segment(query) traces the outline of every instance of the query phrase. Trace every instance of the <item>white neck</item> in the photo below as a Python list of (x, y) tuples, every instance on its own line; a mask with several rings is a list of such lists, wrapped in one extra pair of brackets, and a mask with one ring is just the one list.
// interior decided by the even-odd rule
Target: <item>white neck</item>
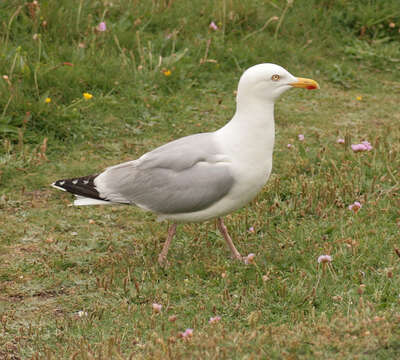
[(257, 99), (242, 98), (238, 97), (236, 113), (230, 121), (224, 127), (217, 131), (223, 140), (233, 151), (244, 152), (247, 158), (253, 158), (259, 160), (259, 158), (264, 158), (271, 162), (275, 136), (274, 119), (274, 103), (261, 101)]

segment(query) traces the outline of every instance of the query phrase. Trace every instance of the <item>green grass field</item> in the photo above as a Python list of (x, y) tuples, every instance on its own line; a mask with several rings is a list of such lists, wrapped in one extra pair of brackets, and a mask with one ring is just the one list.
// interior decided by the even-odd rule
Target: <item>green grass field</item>
[[(292, 1), (184, 0), (47, 1), (27, 2), (15, 0), (0, 2), (0, 264), (0, 359), (396, 359), (400, 357), (400, 260), (399, 213), (400, 93), (400, 5), (398, 0), (296, 0)], [(229, 251), (214, 222), (180, 225), (169, 255), (170, 267), (164, 271), (156, 261), (166, 237), (167, 223), (157, 223), (154, 216), (132, 207), (71, 207), (72, 196), (48, 187), (56, 179), (90, 174), (123, 161), (133, 159), (163, 143), (185, 135), (219, 129), (234, 113), (237, 81), (244, 69), (261, 62), (279, 63), (294, 75), (316, 79), (322, 88), (318, 91), (291, 90), (276, 103), (276, 139), (273, 174), (261, 193), (251, 204), (224, 219), (240, 253), (255, 253), (255, 263), (247, 265), (230, 260)], [(374, 149), (354, 153), (350, 146), (368, 140)], [(324, 267), (316, 261), (320, 255), (330, 254), (334, 260)], [(363, 205), (357, 213), (347, 208), (357, 200)], [(188, 328), (194, 329), (192, 338), (179, 337)], [(153, 312), (152, 303), (162, 304), (161, 313)], [(106, 23), (106, 31), (99, 31), (101, 21)], [(208, 25), (213, 21), (219, 29), (213, 30)], [(208, 323), (215, 315), (222, 320)]]

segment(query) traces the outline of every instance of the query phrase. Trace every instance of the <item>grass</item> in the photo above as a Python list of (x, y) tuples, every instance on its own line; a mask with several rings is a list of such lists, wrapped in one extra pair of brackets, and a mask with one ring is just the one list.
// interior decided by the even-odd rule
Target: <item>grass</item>
[[(245, 3), (237, 0), (180, 2), (170, 0), (145, 2), (125, 0), (88, 2), (70, 1), (27, 3), (18, 0), (0, 4), (0, 66), (2, 78), (0, 86), (0, 358), (99, 359), (192, 359), (311, 359), (396, 359), (400, 354), (399, 259), (399, 153), (398, 72), (399, 8), (398, 1), (249, 1)], [(321, 84), (320, 92), (290, 91), (276, 105), (277, 134), (272, 178), (249, 206), (226, 217), (226, 223), (241, 254), (256, 253), (255, 264), (245, 266), (230, 260), (228, 251), (213, 222), (180, 226), (170, 252), (171, 267), (166, 271), (157, 266), (157, 256), (165, 239), (167, 224), (156, 222), (154, 216), (129, 207), (70, 207), (71, 197), (48, 187), (54, 179), (91, 173), (124, 160), (132, 159), (167, 141), (192, 133), (213, 130), (223, 125), (234, 111), (234, 92), (240, 73), (251, 65), (265, 61), (279, 63), (295, 75), (314, 78)], [(355, 154), (349, 145), (369, 140), (374, 150)], [(328, 253), (334, 258), (331, 266), (318, 266), (317, 257)], [(194, 328), (193, 338), (185, 340), (178, 335), (187, 328)], [(356, 214), (347, 208), (356, 200), (364, 205)], [(106, 33), (94, 30), (101, 20), (107, 23)], [(152, 303), (162, 303), (162, 313), (152, 312)], [(221, 322), (209, 324), (209, 317), (221, 315)], [(212, 20), (220, 28), (215, 32), (207, 27)], [(93, 95), (92, 100), (83, 99), (84, 91)], [(305, 134), (304, 142), (298, 141), (298, 134)], [(337, 144), (337, 138), (345, 138), (345, 144)]]

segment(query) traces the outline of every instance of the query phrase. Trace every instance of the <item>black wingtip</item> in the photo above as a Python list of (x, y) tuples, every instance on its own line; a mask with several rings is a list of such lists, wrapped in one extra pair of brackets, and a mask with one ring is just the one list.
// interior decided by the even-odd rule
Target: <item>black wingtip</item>
[(91, 175), (83, 177), (67, 179), (63, 179), (55, 181), (52, 186), (58, 189), (69, 192), (73, 194), (90, 198), (96, 199), (103, 200), (107, 201), (107, 199), (102, 198), (96, 188), (94, 181), (98, 174), (94, 174), (96, 175)]

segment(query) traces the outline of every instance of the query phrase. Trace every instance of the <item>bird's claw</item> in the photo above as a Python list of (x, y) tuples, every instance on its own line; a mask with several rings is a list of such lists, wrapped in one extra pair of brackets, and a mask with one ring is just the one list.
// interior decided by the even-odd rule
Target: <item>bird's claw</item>
[(167, 268), (170, 264), (166, 257), (166, 256), (159, 255), (158, 260), (158, 264), (159, 262), (160, 267), (165, 268)]
[(241, 262), (245, 261), (244, 260), (244, 258), (239, 254), (232, 254), (232, 259), (237, 260)]

